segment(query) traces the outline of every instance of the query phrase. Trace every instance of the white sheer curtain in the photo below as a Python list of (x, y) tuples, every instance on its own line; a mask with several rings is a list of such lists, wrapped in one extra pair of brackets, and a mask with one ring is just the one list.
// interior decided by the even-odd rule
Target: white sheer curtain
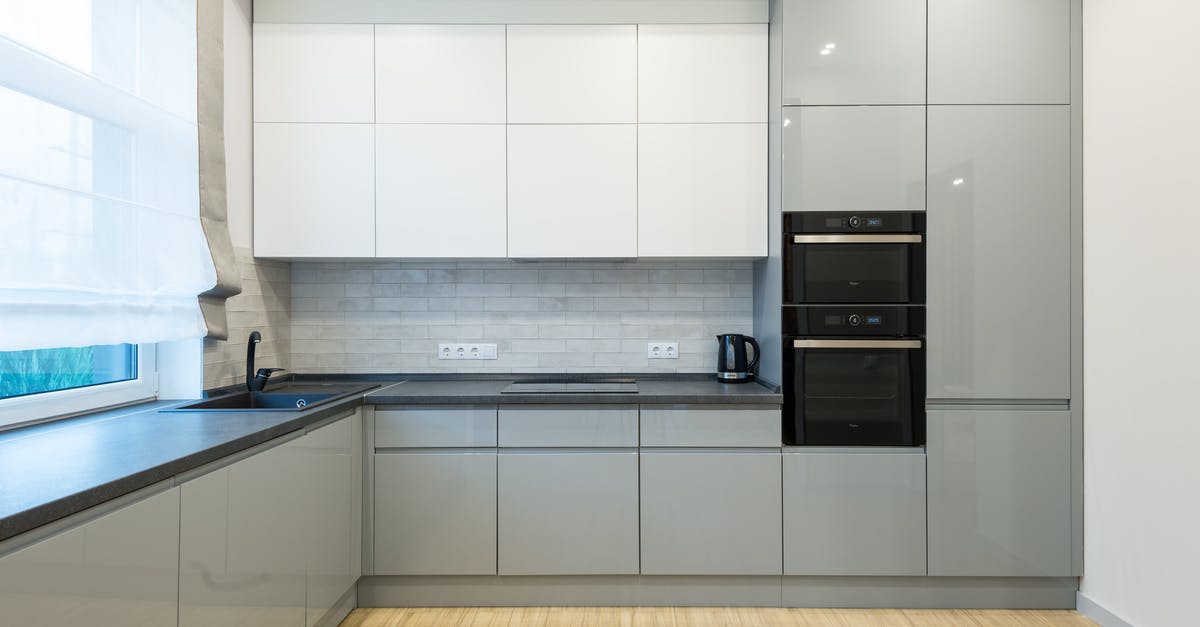
[(206, 331), (196, 296), (215, 285), (216, 276), (199, 220), (196, 103), (196, 17), (194, 0), (7, 0), (0, 3), (0, 351), (105, 344), (155, 342), (203, 336)]

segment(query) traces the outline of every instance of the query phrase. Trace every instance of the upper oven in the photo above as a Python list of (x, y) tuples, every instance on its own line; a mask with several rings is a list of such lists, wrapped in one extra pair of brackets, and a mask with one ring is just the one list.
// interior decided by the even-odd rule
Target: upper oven
[(851, 213), (837, 212), (785, 213), (784, 282), (783, 303), (788, 304), (925, 304), (925, 217), (923, 212)]

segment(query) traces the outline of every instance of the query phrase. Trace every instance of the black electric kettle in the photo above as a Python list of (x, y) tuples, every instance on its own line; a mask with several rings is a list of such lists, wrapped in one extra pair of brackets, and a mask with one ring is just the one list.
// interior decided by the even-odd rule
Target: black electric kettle
[[(718, 341), (717, 368), (717, 376), (718, 380), (729, 383), (749, 382), (753, 379), (753, 372), (759, 361), (760, 353), (759, 347), (754, 337), (738, 334), (725, 334), (716, 336)], [(753, 349), (753, 360), (748, 360), (746, 347), (748, 343)]]

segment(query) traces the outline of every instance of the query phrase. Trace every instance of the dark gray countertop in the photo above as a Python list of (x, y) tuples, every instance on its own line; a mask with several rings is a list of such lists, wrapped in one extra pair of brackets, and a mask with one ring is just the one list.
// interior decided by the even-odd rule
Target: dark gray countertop
[(472, 403), (781, 404), (782, 394), (758, 384), (722, 384), (705, 375), (630, 375), (638, 381), (638, 394), (503, 394), (499, 391), (523, 375), (400, 375), (294, 376), (296, 382), (338, 382), (380, 386), (374, 391), (305, 411), (291, 412), (236, 411), (214, 412), (161, 412), (184, 402), (176, 401), (144, 404), (28, 427), (0, 432), (0, 541), (195, 469), (314, 424), (354, 406), (365, 404), (451, 404)]

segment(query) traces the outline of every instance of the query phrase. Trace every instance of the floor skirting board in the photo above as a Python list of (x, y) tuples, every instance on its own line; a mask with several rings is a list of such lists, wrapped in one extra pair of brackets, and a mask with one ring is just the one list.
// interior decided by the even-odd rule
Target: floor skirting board
[(736, 606), (747, 607), (956, 608), (1075, 609), (1077, 578), (951, 578), (929, 577), (790, 577), (768, 576), (375, 576), (360, 579), (358, 607), (535, 606)]
[(1133, 627), (1132, 623), (1127, 622), (1093, 600), (1086, 596), (1081, 592), (1077, 592), (1077, 608), (1080, 613), (1104, 627)]

